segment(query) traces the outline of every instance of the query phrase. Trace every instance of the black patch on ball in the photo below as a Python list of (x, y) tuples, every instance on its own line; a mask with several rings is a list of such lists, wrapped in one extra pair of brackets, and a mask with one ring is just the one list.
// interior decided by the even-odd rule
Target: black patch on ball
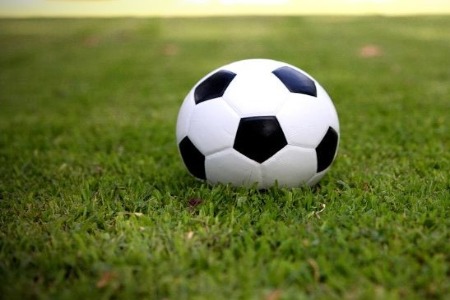
[(209, 100), (223, 96), (224, 93), (227, 88), (236, 75), (236, 74), (230, 71), (224, 70), (220, 70), (209, 77), (199, 84), (196, 88), (194, 93), (194, 97), (196, 104)]
[(288, 66), (284, 66), (277, 69), (272, 72), (286, 87), (290, 92), (304, 94), (312, 96), (317, 97), (317, 93), (316, 86), (313, 80), (308, 77), (302, 73)]
[(179, 147), (182, 158), (187, 168), (191, 174), (198, 178), (202, 179), (206, 179), (205, 166), (205, 157), (195, 146), (187, 136), (180, 142)]
[(317, 172), (321, 172), (330, 166), (334, 158), (337, 149), (338, 141), (338, 133), (331, 127), (329, 127), (324, 137), (315, 150), (317, 155)]
[(265, 161), (287, 145), (287, 141), (280, 125), (276, 117), (274, 116), (260, 116), (254, 117), (241, 118), (234, 143), (234, 149), (251, 159), (261, 163)]

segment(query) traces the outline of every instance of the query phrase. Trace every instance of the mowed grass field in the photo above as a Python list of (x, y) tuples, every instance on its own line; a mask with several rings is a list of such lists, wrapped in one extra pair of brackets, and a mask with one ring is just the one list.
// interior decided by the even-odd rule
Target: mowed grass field
[[(449, 299), (450, 291), (450, 136), (449, 131), (450, 97), (450, 17), (446, 16), (393, 18), (379, 17), (308, 17), (185, 19), (50, 19), (0, 20), (0, 292), (2, 299), (108, 299)], [(193, 85), (209, 71), (231, 61), (255, 57), (273, 58), (293, 64), (312, 74), (332, 96), (340, 118), (341, 140), (337, 160), (320, 184), (312, 188), (272, 188), (265, 191), (209, 185), (191, 178), (182, 163), (175, 143), (175, 123), (180, 103)]]

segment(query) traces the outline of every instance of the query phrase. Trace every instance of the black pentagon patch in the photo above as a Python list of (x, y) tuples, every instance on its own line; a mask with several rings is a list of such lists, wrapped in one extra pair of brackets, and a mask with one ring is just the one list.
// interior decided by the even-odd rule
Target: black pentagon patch
[(241, 118), (234, 143), (234, 149), (251, 159), (261, 163), (265, 161), (287, 145), (287, 141), (280, 125), (276, 117), (274, 116), (261, 116), (257, 117), (253, 117)]
[(223, 96), (224, 92), (236, 75), (236, 74), (230, 71), (224, 70), (220, 70), (209, 77), (199, 84), (196, 88), (194, 93), (194, 97), (196, 104), (219, 97)]
[(317, 97), (317, 90), (314, 81), (302, 73), (288, 66), (284, 66), (277, 69), (272, 72), (286, 87), (290, 92), (304, 94), (312, 96)]
[(198, 178), (202, 179), (206, 179), (205, 166), (205, 157), (195, 146), (187, 136), (180, 142), (179, 147), (182, 158), (187, 168), (191, 174)]
[(324, 137), (320, 143), (315, 149), (317, 156), (317, 172), (321, 172), (330, 166), (334, 158), (337, 149), (338, 141), (338, 133), (331, 127), (329, 127)]

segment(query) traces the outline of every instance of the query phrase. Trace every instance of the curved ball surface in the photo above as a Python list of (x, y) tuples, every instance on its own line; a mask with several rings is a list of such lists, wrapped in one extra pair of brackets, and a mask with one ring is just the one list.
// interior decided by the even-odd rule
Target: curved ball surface
[(307, 73), (291, 65), (277, 61), (265, 59), (249, 59), (228, 64), (209, 73), (197, 83), (186, 97), (179, 111), (176, 133), (181, 156), (189, 172), (194, 176), (212, 183), (229, 183), (236, 186), (251, 186), (255, 184), (260, 188), (268, 188), (276, 183), (280, 186), (292, 187), (316, 184), (329, 170), (336, 156), (339, 143), (339, 123), (337, 114), (332, 101), (321, 85)]

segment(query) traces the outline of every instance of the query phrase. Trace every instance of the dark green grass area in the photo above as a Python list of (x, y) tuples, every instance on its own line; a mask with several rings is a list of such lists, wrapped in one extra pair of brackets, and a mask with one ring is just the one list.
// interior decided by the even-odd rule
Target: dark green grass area
[[(436, 17), (322, 17), (179, 19), (0, 20), (0, 293), (3, 299), (35, 298), (80, 299), (117, 298), (128, 299), (447, 299), (450, 294), (450, 183), (450, 122), (450, 16)], [(314, 188), (256, 190), (207, 185), (189, 177), (177, 153), (174, 130), (179, 106), (193, 84), (212, 69), (232, 61), (255, 56), (287, 61), (309, 72), (328, 90), (339, 113), (342, 134), (338, 158), (328, 175)]]

